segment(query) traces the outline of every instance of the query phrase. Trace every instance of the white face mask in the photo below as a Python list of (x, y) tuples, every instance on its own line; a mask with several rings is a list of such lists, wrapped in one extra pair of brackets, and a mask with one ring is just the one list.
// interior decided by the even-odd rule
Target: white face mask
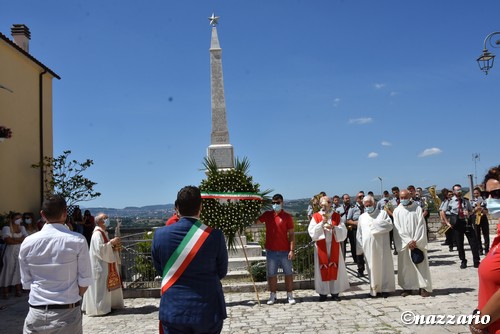
[(366, 212), (369, 213), (371, 213), (376, 209), (372, 206), (368, 207), (365, 207)]
[(14, 224), (19, 225), (22, 223), (22, 219), (20, 218), (16, 220), (15, 219)]
[(410, 203), (410, 199), (401, 199), (400, 202), (403, 206), (408, 206)]
[(31, 218), (27, 218), (26, 220), (25, 218), (25, 223), (27, 224), (31, 224), (32, 223), (32, 219)]
[(108, 218), (104, 220), (104, 224), (106, 228), (110, 226), (110, 222), (109, 218)]
[(500, 218), (500, 199), (487, 198), (486, 201), (486, 205), (489, 213), (492, 217), (496, 219)]

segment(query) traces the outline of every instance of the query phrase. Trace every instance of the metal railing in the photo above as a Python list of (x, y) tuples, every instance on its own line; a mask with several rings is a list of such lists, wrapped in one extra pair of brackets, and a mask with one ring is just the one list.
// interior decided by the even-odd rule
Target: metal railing
[[(154, 268), (151, 256), (152, 236), (152, 232), (142, 232), (128, 235), (122, 235), (121, 266), (121, 273), (123, 282), (125, 287), (131, 289), (144, 289), (159, 288), (161, 284), (161, 277)], [(314, 245), (306, 231), (295, 233), (296, 239), (295, 258), (293, 262), (294, 276), (294, 280), (298, 281), (309, 280), (314, 280), (314, 262), (313, 258), (314, 250)], [(283, 275), (279, 275), (277, 280), (281, 281), (284, 279)], [(265, 270), (265, 261), (259, 265)], [(264, 249), (262, 255), (266, 254)], [(258, 240), (251, 243), (258, 243)], [(247, 270), (246, 266), (242, 270)], [(254, 262), (253, 265), (258, 265)]]

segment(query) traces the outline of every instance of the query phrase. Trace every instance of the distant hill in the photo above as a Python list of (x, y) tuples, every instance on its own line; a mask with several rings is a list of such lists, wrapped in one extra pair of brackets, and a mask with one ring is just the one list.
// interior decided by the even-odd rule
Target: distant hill
[(82, 206), (82, 211), (89, 210), (94, 215), (100, 212), (103, 212), (107, 214), (111, 217), (122, 217), (139, 218), (156, 219), (154, 218), (163, 219), (166, 217), (170, 217), (174, 212), (174, 204), (165, 204), (163, 205), (152, 205), (140, 207), (126, 207), (122, 209), (111, 208), (103, 207), (93, 207), (83, 208)]
[[(174, 204), (164, 204), (162, 205), (152, 205), (137, 207), (132, 206), (121, 209), (101, 207), (96, 207), (82, 208), (82, 211), (88, 209), (94, 215), (100, 212), (106, 213), (111, 217), (122, 217), (148, 219), (164, 219), (171, 216), (174, 212)], [(309, 204), (309, 198), (303, 198), (301, 199), (285, 200), (284, 205), (284, 210), (295, 216), (299, 215), (304, 216), (306, 215), (306, 211)], [(469, 191), (469, 187), (462, 187), (463, 193), (465, 194)], [(423, 189), (424, 196), (429, 197), (428, 189)], [(380, 199), (380, 195), (375, 195), (376, 200)], [(351, 196), (351, 202), (354, 203), (354, 198)]]
[[(122, 209), (103, 207), (81, 207), (82, 211), (89, 210), (94, 215), (100, 212), (103, 212), (107, 214), (111, 217), (136, 218), (147, 219), (162, 219), (166, 217), (170, 217), (174, 212), (174, 204), (165, 204), (163, 205), (151, 205), (139, 207), (130, 206)], [(305, 214), (309, 201), (309, 199), (297, 199), (285, 201), (284, 206), (285, 210), (293, 215), (300, 214)]]

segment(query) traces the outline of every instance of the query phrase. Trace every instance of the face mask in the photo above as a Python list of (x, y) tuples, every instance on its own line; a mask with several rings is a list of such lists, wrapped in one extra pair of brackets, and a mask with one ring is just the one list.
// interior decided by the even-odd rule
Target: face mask
[(375, 209), (373, 206), (371, 207), (365, 207), (366, 212), (368, 213), (372, 213)]
[(406, 206), (410, 204), (410, 200), (408, 199), (401, 199), (400, 202), (402, 205)]
[(13, 222), (17, 225), (20, 225), (22, 223), (22, 219), (20, 218), (16, 220)]
[(486, 201), (486, 205), (489, 213), (492, 217), (496, 219), (500, 218), (500, 199), (487, 198)]
[(462, 194), (462, 191), (460, 190), (458, 190), (453, 193), (457, 196), (458, 196)]
[(32, 222), (33, 221), (29, 218), (25, 219), (25, 221), (26, 224), (31, 224)]
[(277, 212), (281, 211), (282, 207), (281, 208), (281, 204), (273, 204), (272, 206), (274, 211)]
[(110, 223), (110, 222), (109, 218), (108, 218), (104, 220), (104, 223), (105, 227), (109, 227)]

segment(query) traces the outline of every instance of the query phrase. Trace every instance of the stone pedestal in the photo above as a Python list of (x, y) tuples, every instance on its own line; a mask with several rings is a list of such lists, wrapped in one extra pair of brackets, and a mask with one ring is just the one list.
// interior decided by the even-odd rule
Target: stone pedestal
[(207, 149), (207, 156), (215, 161), (217, 165), (218, 169), (230, 169), (234, 168), (234, 152), (232, 144), (211, 144)]

